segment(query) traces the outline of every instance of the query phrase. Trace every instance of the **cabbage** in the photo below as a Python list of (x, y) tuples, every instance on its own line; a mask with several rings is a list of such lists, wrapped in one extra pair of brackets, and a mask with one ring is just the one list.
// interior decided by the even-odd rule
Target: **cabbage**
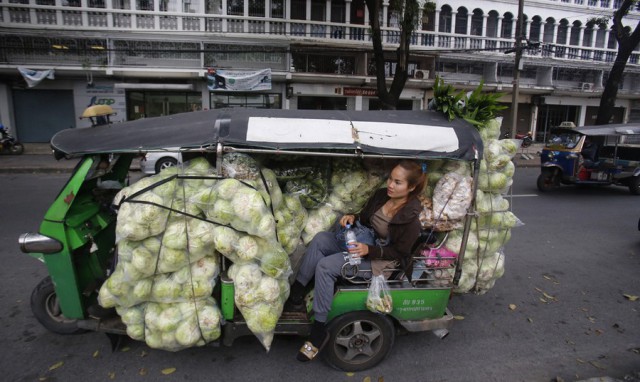
[(323, 206), (310, 212), (302, 236), (304, 243), (308, 245), (308, 244), (318, 232), (329, 230), (332, 225), (334, 224), (337, 219), (338, 215), (330, 206)]
[(502, 151), (511, 158), (513, 158), (516, 154), (519, 147), (517, 146), (519, 146), (516, 142), (516, 140), (510, 139), (503, 139), (499, 141), (502, 147)]
[(457, 286), (454, 287), (454, 292), (459, 293), (467, 293), (472, 289), (475, 284), (476, 280), (476, 275), (478, 267), (475, 261), (463, 261), (462, 266), (462, 272)]

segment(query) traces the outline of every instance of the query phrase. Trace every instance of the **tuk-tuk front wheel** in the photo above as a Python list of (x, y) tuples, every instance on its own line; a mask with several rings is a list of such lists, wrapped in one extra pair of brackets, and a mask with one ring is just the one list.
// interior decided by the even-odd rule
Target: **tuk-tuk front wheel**
[(631, 194), (636, 195), (640, 195), (640, 175), (631, 178), (628, 185)]
[(557, 186), (555, 177), (557, 176), (555, 172), (543, 172), (538, 176), (537, 183), (537, 188), (542, 192), (547, 192), (553, 190)]
[(328, 327), (330, 339), (324, 351), (327, 362), (334, 367), (342, 370), (352, 372), (366, 370), (378, 364), (389, 354), (395, 339), (395, 328), (391, 319), (386, 316), (366, 311), (358, 311), (345, 314), (331, 321)]
[(30, 303), (32, 311), (37, 320), (47, 329), (52, 332), (59, 334), (75, 334), (85, 332), (77, 326), (77, 320), (67, 318), (62, 314), (53, 283), (50, 277), (46, 277), (36, 286), (31, 295)]

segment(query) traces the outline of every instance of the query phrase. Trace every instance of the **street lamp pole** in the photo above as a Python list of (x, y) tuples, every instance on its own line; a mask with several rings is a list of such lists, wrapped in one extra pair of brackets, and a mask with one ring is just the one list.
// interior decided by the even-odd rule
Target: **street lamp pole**
[(511, 118), (512, 125), (511, 128), (511, 137), (515, 138), (517, 130), (518, 110), (519, 87), (522, 53), (522, 41), (524, 34), (524, 16), (523, 12), (524, 4), (524, 0), (519, 0), (518, 7), (518, 15), (516, 27), (515, 54), (514, 76), (513, 80), (512, 93)]

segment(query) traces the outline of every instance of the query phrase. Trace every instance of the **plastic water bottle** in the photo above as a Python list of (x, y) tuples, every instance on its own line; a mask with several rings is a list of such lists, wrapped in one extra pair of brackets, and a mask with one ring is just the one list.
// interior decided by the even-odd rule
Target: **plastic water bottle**
[[(350, 248), (354, 248), (357, 242), (356, 232), (352, 229), (350, 224), (347, 224), (346, 228), (345, 236), (347, 252)], [(352, 265), (357, 265), (361, 263), (361, 258), (354, 254), (349, 254), (349, 263)]]

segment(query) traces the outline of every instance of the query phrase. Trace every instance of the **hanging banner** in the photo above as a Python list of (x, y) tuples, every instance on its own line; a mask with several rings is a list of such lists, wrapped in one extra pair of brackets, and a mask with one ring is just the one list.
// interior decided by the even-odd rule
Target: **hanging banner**
[(50, 79), (54, 79), (54, 69), (42, 70), (34, 70), (23, 67), (17, 67), (20, 73), (28, 84), (28, 87), (34, 87), (40, 83), (44, 78)]
[(208, 89), (214, 91), (248, 91), (271, 90), (271, 68), (257, 71), (223, 70), (211, 70), (207, 76)]

